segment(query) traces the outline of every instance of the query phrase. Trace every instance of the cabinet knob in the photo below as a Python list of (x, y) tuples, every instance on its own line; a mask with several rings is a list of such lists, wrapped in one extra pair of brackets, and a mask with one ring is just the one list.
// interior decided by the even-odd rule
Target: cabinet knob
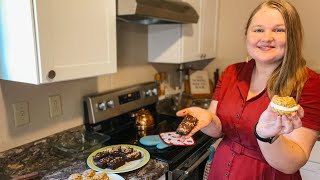
[(54, 79), (56, 75), (56, 72), (54, 70), (50, 70), (48, 74), (48, 76), (50, 79)]

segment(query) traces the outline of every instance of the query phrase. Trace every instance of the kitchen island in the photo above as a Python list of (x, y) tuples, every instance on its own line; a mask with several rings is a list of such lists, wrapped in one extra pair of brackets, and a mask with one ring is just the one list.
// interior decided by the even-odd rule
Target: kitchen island
[[(54, 145), (57, 139), (65, 138), (64, 139), (72, 141), (72, 137), (68, 138), (64, 137), (66, 135), (71, 136), (73, 133), (85, 130), (83, 126), (81, 126), (65, 131), (25, 145), (0, 153), (0, 174), (3, 174), (15, 177), (34, 172), (36, 172), (40, 175), (34, 179), (67, 179), (71, 173), (81, 173), (88, 168), (86, 162), (87, 157), (94, 151), (104, 146), (103, 144), (97, 145), (87, 150), (80, 153), (70, 153), (59, 150)], [(159, 178), (168, 171), (168, 165), (165, 163), (154, 159), (150, 159), (147, 164), (140, 168), (129, 172), (122, 173), (118, 174), (125, 179), (157, 179)]]

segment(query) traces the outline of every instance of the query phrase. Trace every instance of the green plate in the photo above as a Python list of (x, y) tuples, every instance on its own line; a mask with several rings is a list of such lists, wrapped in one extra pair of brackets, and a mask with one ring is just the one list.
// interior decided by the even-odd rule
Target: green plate
[[(148, 151), (145, 149), (138, 146), (126, 144), (116, 144), (118, 145), (107, 146), (97, 150), (90, 154), (87, 159), (87, 164), (91, 169), (102, 172), (111, 173), (122, 173), (132, 171), (137, 169), (147, 164), (150, 159), (150, 155)], [(99, 152), (105, 151), (106, 150), (116, 146), (129, 147), (130, 147), (138, 151), (140, 151), (143, 157), (144, 158), (139, 159), (134, 161), (126, 162), (126, 164), (114, 170), (110, 169), (102, 169), (98, 167), (94, 164), (93, 157), (94, 156)]]

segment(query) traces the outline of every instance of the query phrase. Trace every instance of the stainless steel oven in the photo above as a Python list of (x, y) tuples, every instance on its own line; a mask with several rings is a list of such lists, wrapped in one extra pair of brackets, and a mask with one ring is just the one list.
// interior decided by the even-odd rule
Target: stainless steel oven
[[(87, 130), (92, 131), (97, 131), (111, 136), (111, 139), (105, 145), (122, 144), (131, 144), (143, 147), (150, 153), (151, 158), (159, 160), (168, 163), (169, 169), (165, 177), (170, 180), (175, 179), (202, 179), (202, 175), (206, 159), (210, 155), (209, 147), (214, 143), (214, 139), (206, 135), (201, 132), (197, 132), (193, 137), (196, 142), (196, 145), (184, 147), (178, 146), (171, 146), (161, 150), (154, 147), (146, 146), (139, 143), (140, 138), (147, 135), (156, 135), (162, 132), (168, 132), (175, 131), (182, 119), (178, 117), (161, 114), (157, 113), (157, 106), (158, 100), (156, 84), (154, 83), (146, 83), (129, 87), (92, 95), (84, 97), (84, 110)], [(135, 120), (129, 115), (142, 108), (148, 109), (151, 113), (154, 119), (155, 124), (154, 128), (143, 131), (139, 131), (135, 126)]]
[(208, 147), (206, 145), (205, 148), (200, 149), (191, 156), (189, 157), (183, 162), (174, 169), (168, 172), (167, 177), (168, 180), (184, 179), (197, 180), (203, 179), (203, 175), (206, 163), (209, 156), (212, 152), (208, 149), (206, 150), (204, 149)]

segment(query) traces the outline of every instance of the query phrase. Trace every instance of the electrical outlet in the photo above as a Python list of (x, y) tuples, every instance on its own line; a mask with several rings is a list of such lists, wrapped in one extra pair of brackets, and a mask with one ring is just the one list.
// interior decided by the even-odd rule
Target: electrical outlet
[(57, 95), (53, 96), (49, 96), (49, 102), (50, 116), (51, 118), (59, 116), (63, 115), (62, 114), (62, 107), (60, 95)]
[(30, 122), (29, 115), (28, 102), (24, 101), (25, 102), (21, 102), (13, 104), (14, 117), (15, 123), (15, 127), (17, 127), (28, 124)]

